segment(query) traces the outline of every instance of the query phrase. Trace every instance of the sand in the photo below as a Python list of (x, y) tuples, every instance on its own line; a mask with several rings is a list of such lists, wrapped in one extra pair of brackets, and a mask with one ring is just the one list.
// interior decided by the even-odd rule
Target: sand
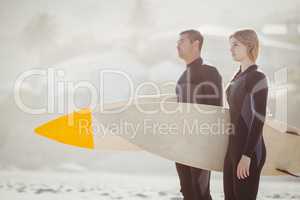
[[(10, 170), (6, 170), (0, 172), (0, 199), (3, 200), (56, 200), (99, 199), (103, 200), (112, 199), (128, 199), (132, 200), (139, 199), (152, 199), (161, 200), (159, 199), (177, 200), (182, 199), (179, 189), (179, 183), (176, 176), (170, 176), (131, 174), (123, 174), (103, 172), (60, 172), (48, 170), (38, 171)], [(281, 199), (279, 200), (294, 199), (300, 199), (300, 181), (295, 178), (284, 180), (264, 178), (261, 182), (258, 199), (262, 200)], [(213, 173), (211, 181), (211, 192), (214, 200), (220, 200), (224, 198), (222, 187), (222, 178), (220, 174)]]

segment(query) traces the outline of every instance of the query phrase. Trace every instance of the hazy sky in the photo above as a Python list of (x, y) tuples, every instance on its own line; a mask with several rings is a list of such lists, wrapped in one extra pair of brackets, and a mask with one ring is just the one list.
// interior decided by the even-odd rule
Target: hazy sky
[[(33, 154), (31, 161), (37, 165), (44, 159), (43, 154), (52, 151), (53, 145), (33, 136), (32, 131), (38, 120), (21, 112), (14, 103), (12, 93), (13, 85), (19, 74), (29, 69), (54, 67), (65, 70), (67, 80), (77, 81), (82, 79), (96, 81), (95, 70), (106, 68), (123, 70), (132, 75), (137, 83), (147, 80), (159, 81), (176, 80), (184, 68), (183, 62), (177, 58), (175, 47), (179, 31), (189, 28), (201, 28), (206, 37), (203, 55), (208, 62), (216, 65), (223, 75), (226, 82), (238, 67), (232, 61), (228, 50), (227, 35), (234, 30), (246, 27), (255, 28), (259, 33), (265, 23), (293, 23), (300, 24), (300, 1), (296, 0), (254, 0), (250, 1), (232, 0), (223, 1), (215, 0), (204, 1), (200, 0), (187, 1), (163, 0), (116, 0), (112, 1), (98, 0), (72, 1), (66, 0), (36, 1), (0, 0), (0, 108), (1, 114), (0, 118), (2, 130), (0, 134), (0, 152), (1, 160), (18, 163), (28, 164), (26, 155)], [(260, 61), (264, 70), (272, 77), (277, 68), (284, 67), (298, 67), (300, 63), (299, 52), (299, 44), (285, 40), (279, 41), (273, 37), (262, 38), (263, 49)], [(39, 105), (45, 101), (45, 86), (42, 79), (28, 81), (24, 90), (30, 104)], [(108, 96), (109, 100), (127, 97), (124, 90), (120, 91), (121, 82), (111, 80)], [(49, 159), (58, 160), (64, 160), (70, 152), (75, 158), (76, 152), (56, 144), (56, 147), (67, 152), (63, 155), (53, 151)], [(296, 116), (297, 112), (294, 106), (289, 109), (294, 112), (293, 119), (293, 124), (297, 124)], [(296, 96), (296, 103), (290, 105), (296, 105), (300, 98)]]

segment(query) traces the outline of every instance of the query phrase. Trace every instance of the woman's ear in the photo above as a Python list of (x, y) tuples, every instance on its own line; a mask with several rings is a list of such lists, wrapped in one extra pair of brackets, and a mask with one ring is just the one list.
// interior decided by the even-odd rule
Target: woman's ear
[(253, 46), (249, 46), (251, 47), (248, 47), (248, 52), (251, 53), (253, 51), (254, 47)]
[(253, 54), (252, 56), (252, 52), (254, 48), (252, 45), (252, 47), (248, 47), (247, 50), (248, 56), (252, 61)]

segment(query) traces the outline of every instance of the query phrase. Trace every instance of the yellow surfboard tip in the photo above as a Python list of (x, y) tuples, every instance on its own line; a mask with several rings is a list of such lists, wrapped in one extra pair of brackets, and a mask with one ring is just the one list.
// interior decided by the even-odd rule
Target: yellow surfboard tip
[(70, 114), (59, 117), (44, 124), (34, 129), (37, 134), (62, 143), (66, 144), (90, 149), (94, 149), (94, 144), (92, 124), (92, 113), (90, 109), (82, 109), (77, 112), (74, 112)]

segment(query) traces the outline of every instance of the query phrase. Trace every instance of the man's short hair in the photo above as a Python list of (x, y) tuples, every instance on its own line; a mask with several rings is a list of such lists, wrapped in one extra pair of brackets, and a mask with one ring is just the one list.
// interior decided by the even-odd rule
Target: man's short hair
[(201, 51), (203, 43), (203, 38), (202, 34), (198, 31), (193, 29), (189, 29), (191, 30), (186, 30), (180, 33), (180, 35), (186, 34), (191, 41), (192, 42), (197, 41), (198, 39), (199, 43), (199, 50)]

